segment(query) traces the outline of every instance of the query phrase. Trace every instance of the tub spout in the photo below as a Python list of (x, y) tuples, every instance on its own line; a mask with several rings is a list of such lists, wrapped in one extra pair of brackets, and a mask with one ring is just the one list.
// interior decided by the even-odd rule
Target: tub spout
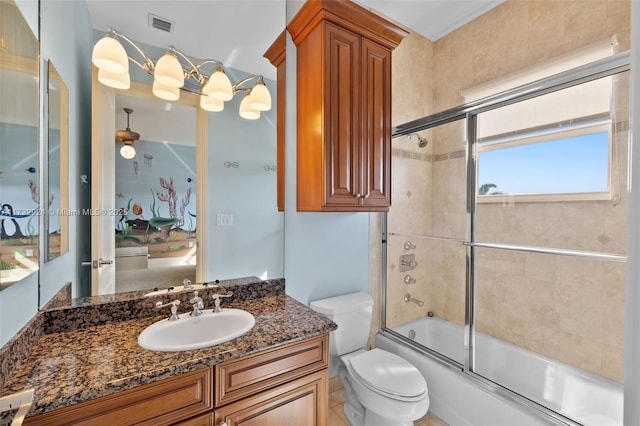
[(404, 301), (407, 303), (412, 302), (416, 304), (421, 307), (424, 306), (424, 302), (418, 299), (413, 298), (409, 293), (408, 293), (404, 295)]

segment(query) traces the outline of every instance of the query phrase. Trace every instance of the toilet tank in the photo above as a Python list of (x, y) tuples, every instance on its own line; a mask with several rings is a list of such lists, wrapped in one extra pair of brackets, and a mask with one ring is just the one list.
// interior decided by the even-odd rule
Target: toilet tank
[(328, 317), (338, 325), (338, 329), (330, 333), (330, 353), (338, 356), (349, 353), (362, 348), (366, 348), (368, 340), (371, 322), (373, 303), (373, 299), (368, 293), (358, 292), (314, 301), (310, 303), (310, 308)]

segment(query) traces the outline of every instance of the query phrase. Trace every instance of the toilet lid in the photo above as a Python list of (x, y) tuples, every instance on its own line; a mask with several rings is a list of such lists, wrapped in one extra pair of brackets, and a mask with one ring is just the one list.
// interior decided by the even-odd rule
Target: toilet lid
[(424, 378), (417, 368), (403, 358), (389, 352), (377, 348), (365, 352), (350, 359), (352, 370), (362, 382), (372, 388), (388, 394), (403, 397), (415, 397), (424, 394), (427, 390), (427, 385)]

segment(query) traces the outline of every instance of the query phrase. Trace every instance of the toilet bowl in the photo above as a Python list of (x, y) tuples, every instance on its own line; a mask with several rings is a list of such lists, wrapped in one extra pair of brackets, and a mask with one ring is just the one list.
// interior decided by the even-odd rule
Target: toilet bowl
[(373, 349), (369, 351), (361, 350), (340, 357), (341, 366), (338, 371), (347, 396), (345, 406), (345, 415), (353, 426), (406, 426), (413, 425), (413, 421), (423, 417), (427, 412), (430, 404), (426, 381), (416, 367), (397, 355), (378, 349)]
[(373, 299), (367, 293), (353, 293), (312, 302), (309, 307), (331, 318), (338, 326), (337, 330), (330, 333), (330, 343), (331, 363), (337, 363), (337, 372), (344, 387), (346, 399), (344, 406), (345, 414), (352, 426), (409, 426), (427, 413), (429, 406), (428, 390), (426, 380), (415, 366), (399, 356), (380, 349), (366, 350), (372, 313)]

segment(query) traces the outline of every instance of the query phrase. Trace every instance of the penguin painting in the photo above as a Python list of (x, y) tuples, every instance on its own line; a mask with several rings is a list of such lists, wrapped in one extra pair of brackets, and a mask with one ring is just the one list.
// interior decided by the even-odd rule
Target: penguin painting
[[(1, 207), (1, 211), (0, 216), (2, 219), (0, 222), (0, 239), (25, 238), (15, 217), (14, 216), (13, 207), (9, 204), (3, 204)], [(7, 227), (9, 232), (14, 231), (11, 233), (7, 233)], [(9, 219), (5, 219), (8, 215)]]

